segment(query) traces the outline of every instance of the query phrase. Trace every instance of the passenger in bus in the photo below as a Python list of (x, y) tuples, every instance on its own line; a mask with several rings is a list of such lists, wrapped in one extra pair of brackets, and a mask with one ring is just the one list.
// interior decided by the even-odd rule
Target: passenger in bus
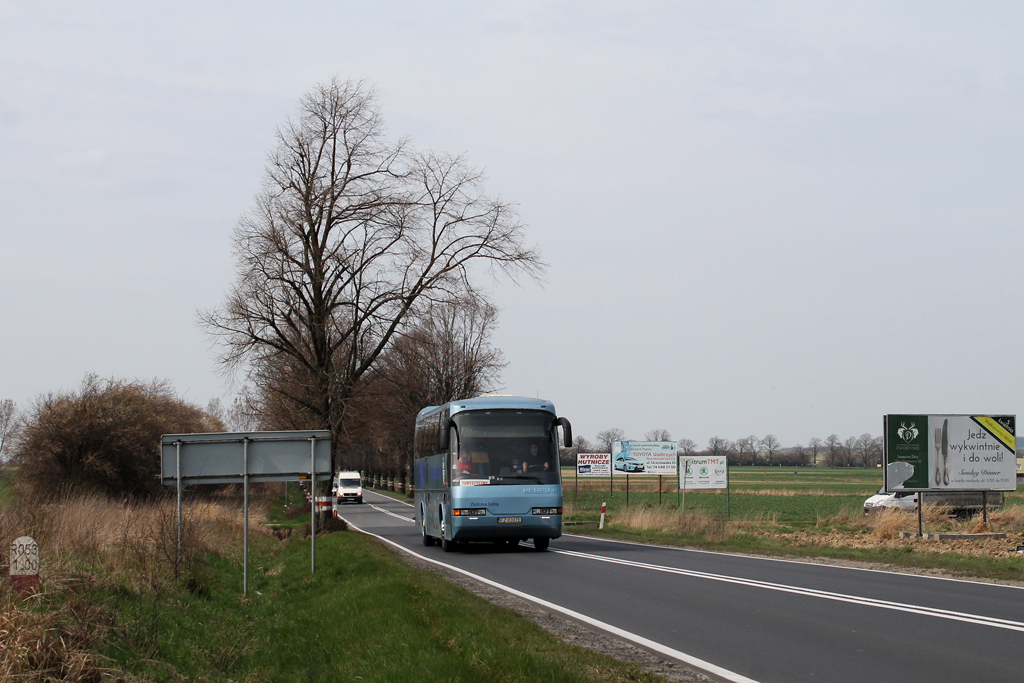
[(470, 453), (467, 451), (462, 451), (459, 456), (458, 460), (456, 464), (457, 474), (460, 477), (472, 474), (473, 466)]

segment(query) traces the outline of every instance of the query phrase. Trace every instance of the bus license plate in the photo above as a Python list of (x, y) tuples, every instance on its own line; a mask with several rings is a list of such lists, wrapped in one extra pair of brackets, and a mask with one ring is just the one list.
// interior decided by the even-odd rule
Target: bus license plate
[(500, 524), (514, 524), (523, 522), (521, 517), (499, 517), (497, 521)]

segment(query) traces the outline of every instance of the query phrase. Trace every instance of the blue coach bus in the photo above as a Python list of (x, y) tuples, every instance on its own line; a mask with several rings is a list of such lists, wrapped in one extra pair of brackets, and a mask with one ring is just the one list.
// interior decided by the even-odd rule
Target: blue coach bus
[(572, 435), (568, 419), (557, 417), (551, 401), (529, 398), (488, 396), (424, 408), (416, 417), (414, 476), (416, 522), (427, 547), (439, 543), (447, 553), (463, 542), (490, 542), (514, 544), (532, 537), (536, 550), (546, 550), (551, 539), (561, 536), (562, 492), (558, 455), (559, 449), (558, 428), (562, 427), (565, 447), (571, 447)]

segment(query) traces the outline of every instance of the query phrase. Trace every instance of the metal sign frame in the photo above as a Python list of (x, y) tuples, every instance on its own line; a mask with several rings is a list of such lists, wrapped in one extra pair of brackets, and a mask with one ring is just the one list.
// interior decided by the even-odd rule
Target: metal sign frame
[[(243, 594), (248, 595), (249, 508), (249, 481), (297, 481), (307, 479), (311, 482), (311, 493), (315, 498), (315, 482), (331, 480), (330, 432), (326, 430), (288, 431), (221, 433), (169, 434), (161, 436), (161, 482), (165, 485), (175, 485), (177, 490), (178, 558), (182, 552), (182, 499), (184, 484), (212, 484), (243, 483), (244, 538), (243, 547)], [(316, 571), (316, 504), (311, 506), (311, 573)]]

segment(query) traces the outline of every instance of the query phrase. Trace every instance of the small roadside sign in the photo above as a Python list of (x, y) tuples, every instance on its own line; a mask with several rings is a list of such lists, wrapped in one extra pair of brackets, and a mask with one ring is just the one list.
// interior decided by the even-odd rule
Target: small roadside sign
[(31, 537), (23, 536), (16, 539), (10, 547), (10, 567), (9, 571), (12, 588), (18, 592), (28, 592), (38, 589), (39, 583), (39, 546)]

